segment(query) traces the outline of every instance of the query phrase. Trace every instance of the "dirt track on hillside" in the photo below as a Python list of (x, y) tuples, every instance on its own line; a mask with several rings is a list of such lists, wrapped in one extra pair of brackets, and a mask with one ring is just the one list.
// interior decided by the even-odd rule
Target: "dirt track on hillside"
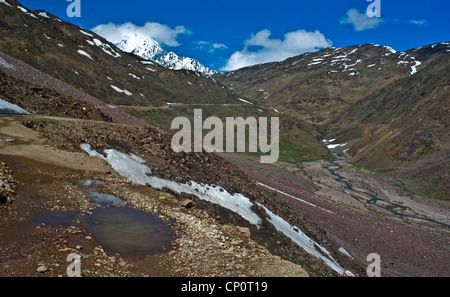
[(69, 85), (51, 76), (4, 53), (0, 52), (0, 57), (9, 64), (14, 66), (13, 68), (1, 67), (0, 63), (0, 70), (5, 73), (18, 79), (40, 86), (55, 90), (61, 94), (83, 101), (97, 108), (106, 115), (112, 118), (113, 122), (131, 125), (146, 126), (150, 126), (149, 124), (138, 119), (126, 113), (118, 108), (109, 105), (100, 100)]

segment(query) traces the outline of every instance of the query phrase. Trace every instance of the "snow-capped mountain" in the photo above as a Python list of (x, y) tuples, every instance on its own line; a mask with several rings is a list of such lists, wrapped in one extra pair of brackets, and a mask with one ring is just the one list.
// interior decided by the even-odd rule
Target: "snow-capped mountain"
[(169, 52), (162, 48), (156, 40), (136, 33), (125, 35), (124, 39), (117, 43), (115, 45), (124, 51), (135, 54), (145, 59), (153, 61), (162, 66), (174, 70), (179, 70), (184, 69), (198, 72), (208, 76), (218, 73), (217, 72), (204, 66), (196, 60), (188, 57), (180, 57), (176, 54), (172, 52)]

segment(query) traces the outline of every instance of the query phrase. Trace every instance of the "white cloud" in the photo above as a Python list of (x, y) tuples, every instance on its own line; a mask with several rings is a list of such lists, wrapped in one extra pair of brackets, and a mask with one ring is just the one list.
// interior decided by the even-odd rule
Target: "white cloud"
[[(313, 32), (308, 32), (304, 30), (300, 30), (286, 33), (284, 36), (284, 40), (270, 38), (271, 32), (266, 29), (257, 33), (256, 35), (252, 35), (250, 39), (246, 40), (244, 49), (240, 51), (236, 51), (228, 60), (226, 65), (221, 69), (224, 71), (232, 71), (244, 67), (264, 63), (284, 60), (287, 58), (307, 52), (315, 51), (319, 49), (331, 46), (332, 42), (324, 37), (325, 36), (317, 30)], [(251, 50), (252, 47), (258, 47), (258, 50)]]
[(407, 21), (409, 22), (416, 25), (421, 26), (428, 25), (428, 21), (426, 20), (416, 20), (412, 19)]
[(180, 45), (176, 38), (180, 35), (187, 34), (191, 34), (191, 31), (183, 26), (176, 26), (174, 29), (166, 25), (153, 22), (147, 22), (142, 26), (138, 26), (130, 22), (122, 24), (117, 24), (111, 23), (99, 25), (90, 30), (101, 36), (113, 43), (117, 43), (123, 40), (124, 36), (131, 33), (134, 34), (136, 33), (143, 36), (152, 38), (162, 44), (174, 47)]
[(377, 27), (382, 23), (386, 21), (381, 18), (373, 17), (369, 17), (366, 12), (360, 12), (356, 9), (349, 9), (347, 12), (345, 17), (340, 20), (340, 24), (350, 24), (354, 26), (355, 31), (362, 31), (370, 29), (373, 29)]
[(228, 47), (224, 44), (220, 43), (216, 43), (205, 41), (199, 41), (198, 43), (197, 41), (198, 48), (203, 49), (201, 50), (206, 50), (211, 53), (215, 52), (216, 50), (223, 49), (227, 49)]

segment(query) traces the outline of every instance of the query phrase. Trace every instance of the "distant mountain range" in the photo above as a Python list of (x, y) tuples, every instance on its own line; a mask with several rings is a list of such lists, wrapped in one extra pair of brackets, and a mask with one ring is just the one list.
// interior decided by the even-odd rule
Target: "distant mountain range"
[(188, 57), (180, 57), (173, 52), (169, 52), (162, 48), (158, 42), (151, 38), (135, 33), (126, 35), (123, 40), (115, 44), (119, 48), (126, 52), (134, 54), (143, 58), (144, 59), (153, 61), (162, 66), (174, 70), (181, 70), (181, 69), (193, 71), (209, 76), (218, 73), (216, 71), (206, 67), (196, 60)]

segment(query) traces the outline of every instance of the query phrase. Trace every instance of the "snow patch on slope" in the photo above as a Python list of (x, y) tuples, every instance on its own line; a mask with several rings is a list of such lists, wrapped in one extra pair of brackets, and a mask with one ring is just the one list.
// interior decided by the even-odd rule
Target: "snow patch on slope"
[(110, 164), (112, 168), (129, 181), (136, 184), (143, 185), (147, 184), (156, 189), (161, 189), (166, 188), (179, 193), (185, 193), (197, 196), (200, 199), (208, 201), (222, 206), (235, 212), (254, 225), (260, 225), (262, 221), (260, 217), (251, 209), (254, 205), (248, 198), (239, 193), (231, 194), (221, 187), (214, 185), (206, 185), (197, 183), (192, 181), (188, 183), (183, 184), (153, 176), (151, 176), (151, 169), (145, 164), (145, 160), (140, 157), (133, 154), (128, 155), (112, 149), (105, 150), (106, 157), (91, 149), (90, 144), (82, 144), (81, 148), (89, 154), (89, 155), (99, 157), (105, 160)]
[(0, 114), (7, 114), (24, 115), (28, 115), (31, 114), (27, 111), (16, 105), (4, 100), (0, 99)]
[(262, 205), (258, 203), (259, 206), (263, 207), (266, 212), (270, 217), (269, 222), (280, 232), (284, 234), (310, 254), (323, 261), (331, 268), (340, 274), (342, 274), (346, 271), (333, 259), (328, 251), (317, 243), (312, 240), (298, 228), (295, 228), (283, 219), (277, 215), (273, 213), (268, 209)]
[(78, 50), (77, 52), (81, 55), (85, 56), (92, 60), (94, 59), (86, 52), (82, 50)]
[(11, 7), (13, 6), (11, 5), (7, 2), (4, 0), (0, 0), (0, 3), (6, 4), (7, 5)]
[(112, 88), (116, 91), (120, 93), (124, 93), (128, 96), (131, 96), (132, 94), (131, 92), (127, 90), (123, 90), (118, 87), (114, 85), (111, 85)]
[(16, 69), (15, 66), (7, 62), (3, 59), (0, 56), (0, 66), (6, 68), (14, 70)]

